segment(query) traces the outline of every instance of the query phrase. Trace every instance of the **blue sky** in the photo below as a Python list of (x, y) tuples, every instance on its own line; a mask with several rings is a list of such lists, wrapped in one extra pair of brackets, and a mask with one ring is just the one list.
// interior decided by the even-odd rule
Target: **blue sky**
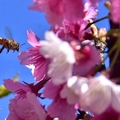
[[(31, 0), (0, 0), (0, 37), (7, 38), (7, 36), (5, 30), (5, 26), (9, 27), (10, 30), (13, 38), (14, 38), (14, 40), (21, 44), (26, 43), (26, 44), (21, 47), (23, 48), (20, 48), (20, 51), (23, 51), (29, 48), (30, 48), (30, 46), (27, 42), (27, 38), (26, 31), (32, 29), (42, 40), (44, 37), (44, 32), (49, 29), (49, 26), (45, 19), (44, 15), (39, 13), (40, 12), (28, 10), (28, 6), (32, 5), (32, 4)], [(14, 73), (19, 72), (20, 80), (23, 81), (29, 82), (33, 82), (33, 77), (30, 70), (24, 66), (23, 66), (19, 64), (20, 62), (17, 58), (17, 57), (19, 53), (17, 52), (10, 51), (9, 53), (5, 53), (7, 52), (5, 48), (1, 55), (0, 56), (0, 85), (3, 84), (3, 79), (11, 78), (16, 74)], [(8, 109), (9, 99), (13, 97), (13, 95), (10, 95), (6, 97), (1, 99), (0, 100), (0, 120), (4, 120), (4, 119), (8, 114), (9, 113)], [(107, 14), (107, 10), (101, 6), (104, 4), (101, 4), (99, 8), (99, 17), (101, 17)], [(99, 26), (108, 28), (108, 24), (106, 20), (98, 24)]]

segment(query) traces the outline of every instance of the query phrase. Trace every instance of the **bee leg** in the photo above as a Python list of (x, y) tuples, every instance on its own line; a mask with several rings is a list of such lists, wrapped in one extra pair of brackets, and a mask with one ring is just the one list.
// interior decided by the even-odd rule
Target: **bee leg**
[(0, 48), (0, 52), (1, 54), (4, 48), (4, 46), (2, 46), (1, 50)]
[(9, 49), (7, 49), (7, 54), (9, 51)]

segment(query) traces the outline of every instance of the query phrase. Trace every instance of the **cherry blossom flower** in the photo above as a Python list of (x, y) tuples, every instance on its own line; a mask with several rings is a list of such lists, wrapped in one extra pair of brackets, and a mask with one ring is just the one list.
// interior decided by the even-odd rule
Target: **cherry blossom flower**
[[(73, 64), (75, 61), (74, 52), (72, 48), (69, 44), (68, 42), (63, 41), (59, 38), (51, 31), (50, 32), (46, 32), (45, 37), (46, 41), (40, 41), (41, 46), (40, 48), (40, 52), (46, 59), (50, 59), (51, 61), (49, 65), (48, 72), (48, 74), (54, 81), (55, 79), (54, 84), (61, 84), (65, 82), (72, 74), (72, 68)], [(56, 80), (57, 78), (57, 82)]]
[(15, 98), (10, 100), (10, 106), (9, 104), (10, 113), (6, 120), (45, 120), (46, 116), (46, 114), (43, 108), (40, 104), (36, 96), (35, 95), (35, 94), (28, 92), (26, 96), (26, 98), (20, 99), (19, 100)]
[(120, 92), (120, 87), (113, 83), (109, 80), (103, 75), (101, 75), (95, 78), (86, 78), (80, 77), (80, 78), (76, 76), (73, 77), (68, 80), (67, 86), (73, 90), (75, 94), (79, 96), (79, 102), (80, 106), (83, 110), (88, 111), (88, 110), (92, 112), (93, 114), (98, 115), (102, 114), (103, 113), (110, 107), (115, 111), (118, 112), (120, 112), (120, 96), (119, 98)]
[(19, 61), (20, 60), (22, 61), (20, 62), (22, 65), (26, 65), (27, 67), (32, 69), (32, 72), (34, 77), (36, 81), (40, 81), (41, 80), (47, 76), (47, 70), (49, 62), (49, 60), (47, 60), (41, 55), (39, 51), (40, 45), (39, 40), (40, 40), (32, 31), (31, 29), (29, 33), (27, 30), (28, 39), (28, 43), (30, 43), (33, 47), (29, 49), (26, 51), (20, 53), (18, 57)]
[(63, 86), (61, 85), (57, 86), (52, 83), (52, 79), (50, 82), (49, 80), (45, 86), (43, 93), (46, 98), (49, 98), (53, 100), (51, 104), (48, 106), (47, 111), (50, 116), (54, 118), (55, 117), (59, 118), (61, 120), (74, 120), (76, 117), (76, 111), (74, 107), (74, 104), (68, 104), (65, 98), (62, 98), (60, 95), (60, 91), (62, 90)]
[[(54, 30), (60, 38), (64, 38), (66, 40), (72, 38), (76, 39), (77, 40), (83, 40), (84, 32), (88, 32), (88, 30), (85, 30), (86, 27), (89, 21), (89, 19), (92, 19), (93, 20), (97, 18), (98, 10), (93, 5), (90, 1), (87, 1), (84, 5), (83, 7), (85, 8), (83, 9), (81, 14), (83, 15), (80, 17), (79, 16), (79, 20), (73, 22), (71, 17), (71, 20), (69, 20), (65, 19), (63, 22), (62, 26), (58, 28), (56, 29), (58, 30)], [(76, 11), (76, 8), (75, 9)]]

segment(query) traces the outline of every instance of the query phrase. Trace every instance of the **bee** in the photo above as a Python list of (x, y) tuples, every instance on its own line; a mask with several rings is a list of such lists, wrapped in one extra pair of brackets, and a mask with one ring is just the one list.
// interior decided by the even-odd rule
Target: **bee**
[[(1, 38), (0, 36), (0, 45), (2, 45), (1, 49), (0, 47), (0, 52), (1, 54), (5, 47), (7, 50), (7, 54), (10, 50), (17, 51), (18, 52), (20, 48), (23, 44), (21, 45), (17, 42), (13, 40), (12, 34), (11, 33), (8, 27), (6, 26), (5, 25), (5, 30), (6, 34), (10, 39)], [(24, 44), (25, 44), (25, 43), (24, 42)]]
[(4, 38), (0, 38), (0, 45), (2, 45), (2, 49), (1, 47), (0, 52), (1, 54), (4, 48), (6, 48), (8, 53), (10, 50), (17, 51), (18, 52), (21, 45), (15, 41), (13, 40), (9, 40)]

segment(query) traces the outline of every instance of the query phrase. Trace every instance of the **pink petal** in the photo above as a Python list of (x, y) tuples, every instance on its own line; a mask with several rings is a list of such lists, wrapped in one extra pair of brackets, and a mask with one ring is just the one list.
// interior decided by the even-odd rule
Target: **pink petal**
[(111, 13), (112, 20), (116, 23), (120, 23), (120, 16), (119, 12), (120, 8), (120, 0), (110, 0), (111, 2), (111, 10), (112, 8)]
[(74, 69), (73, 70), (75, 74), (84, 75), (88, 73), (94, 66), (100, 63), (100, 56), (98, 50), (93, 46), (89, 46), (90, 50), (89, 52), (86, 48), (86, 52), (85, 50), (84, 54), (89, 57), (86, 57), (86, 59), (83, 59), (79, 60), (77, 64), (74, 64)]
[(28, 92), (26, 96), (26, 98), (20, 99), (16, 99), (16, 96), (14, 99), (10, 100), (10, 106), (9, 104), (10, 113), (7, 119), (8, 120), (37, 120), (35, 119), (40, 120), (45, 120), (46, 118), (46, 114), (43, 108), (40, 104), (40, 103), (35, 95), (36, 94), (34, 94), (30, 92)]
[(5, 81), (4, 79), (4, 84), (6, 88), (12, 92), (16, 92), (17, 90), (22, 89), (26, 91), (27, 93), (27, 91), (31, 91), (31, 89), (29, 88), (30, 87), (19, 82), (11, 80), (12, 79), (6, 79)]
[(31, 92), (32, 91), (30, 87), (28, 86), (30, 85), (26, 85), (19, 82), (8, 79), (6, 80), (4, 80), (4, 84), (6, 88), (10, 91), (14, 93), (16, 93), (16, 99), (25, 98), (26, 98), (26, 94), (27, 92)]
[(48, 22), (53, 26), (58, 25), (62, 25), (63, 15), (64, 10), (62, 0), (35, 0), (33, 5), (29, 7), (29, 9), (41, 11), (39, 12), (45, 12), (45, 16), (46, 16)]
[(39, 40), (40, 42), (40, 40), (35, 34), (32, 30), (28, 31), (27, 32), (28, 39), (27, 39), (29, 44), (33, 46), (33, 47), (40, 46)]
[(57, 117), (61, 120), (75, 120), (76, 116), (76, 110), (74, 109), (74, 105), (71, 105), (67, 104), (67, 102), (63, 99), (55, 99), (49, 107), (48, 105), (48, 109), (47, 109), (49, 114), (50, 114), (51, 117)]
[[(22, 61), (20, 63), (23, 65), (27, 65), (28, 68), (32, 69), (32, 73), (34, 76), (37, 82), (38, 81), (39, 81), (44, 78), (47, 74), (47, 70), (49, 62), (49, 60), (47, 60), (40, 54), (39, 49), (38, 47), (34, 48), (30, 48), (29, 50), (22, 52), (18, 55), (18, 59)], [(29, 67), (31, 65), (34, 67)]]
[(48, 98), (53, 99), (57, 96), (62, 87), (63, 86), (58, 85), (60, 86), (56, 86), (51, 82), (53, 81), (48, 81), (45, 85), (45, 87), (43, 91), (44, 96)]
[(96, 8), (92, 7), (91, 8), (90, 7), (86, 13), (85, 18), (84, 16), (84, 20), (95, 19), (96, 19), (98, 14), (98, 10)]
[(10, 79), (6, 79), (5, 81), (4, 79), (4, 84), (6, 88), (12, 92), (14, 92), (20, 88), (21, 87), (21, 83), (16, 81), (14, 81)]
[[(17, 106), (19, 106), (15, 108), (15, 110), (17, 114), (20, 118), (25, 119), (29, 118), (30, 120), (34, 120), (35, 118), (39, 119), (38, 118), (41, 120), (45, 120), (46, 116), (45, 112), (43, 108), (40, 104), (40, 103), (35, 95), (35, 94), (28, 92), (26, 97), (28, 97), (26, 99), (22, 99), (17, 101)], [(31, 114), (32, 111), (33, 114)]]
[(23, 51), (25, 52), (21, 52), (18, 56), (18, 59), (22, 61), (19, 63), (23, 65), (27, 65), (31, 64), (31, 60), (30, 62), (31, 57), (31, 53), (28, 51)]
[(98, 6), (98, 1), (101, 1), (99, 0), (87, 0), (90, 1), (94, 6)]
[(41, 65), (39, 62), (38, 66), (36, 63), (35, 68), (33, 72), (33, 73), (35, 77), (36, 81), (38, 81), (46, 76), (48, 74), (46, 73), (48, 66), (49, 65), (45, 63), (47, 62), (41, 62)]
[(109, 109), (100, 115), (96, 116), (95, 115), (93, 119), (90, 120), (120, 120), (120, 113), (115, 112), (113, 109), (109, 108)]
[(83, 1), (81, 0), (74, 0), (76, 1), (72, 0), (64, 0), (64, 5), (65, 3), (64, 7), (65, 5), (65, 18), (69, 21), (76, 22), (80, 20), (83, 16), (83, 6), (84, 8)]

